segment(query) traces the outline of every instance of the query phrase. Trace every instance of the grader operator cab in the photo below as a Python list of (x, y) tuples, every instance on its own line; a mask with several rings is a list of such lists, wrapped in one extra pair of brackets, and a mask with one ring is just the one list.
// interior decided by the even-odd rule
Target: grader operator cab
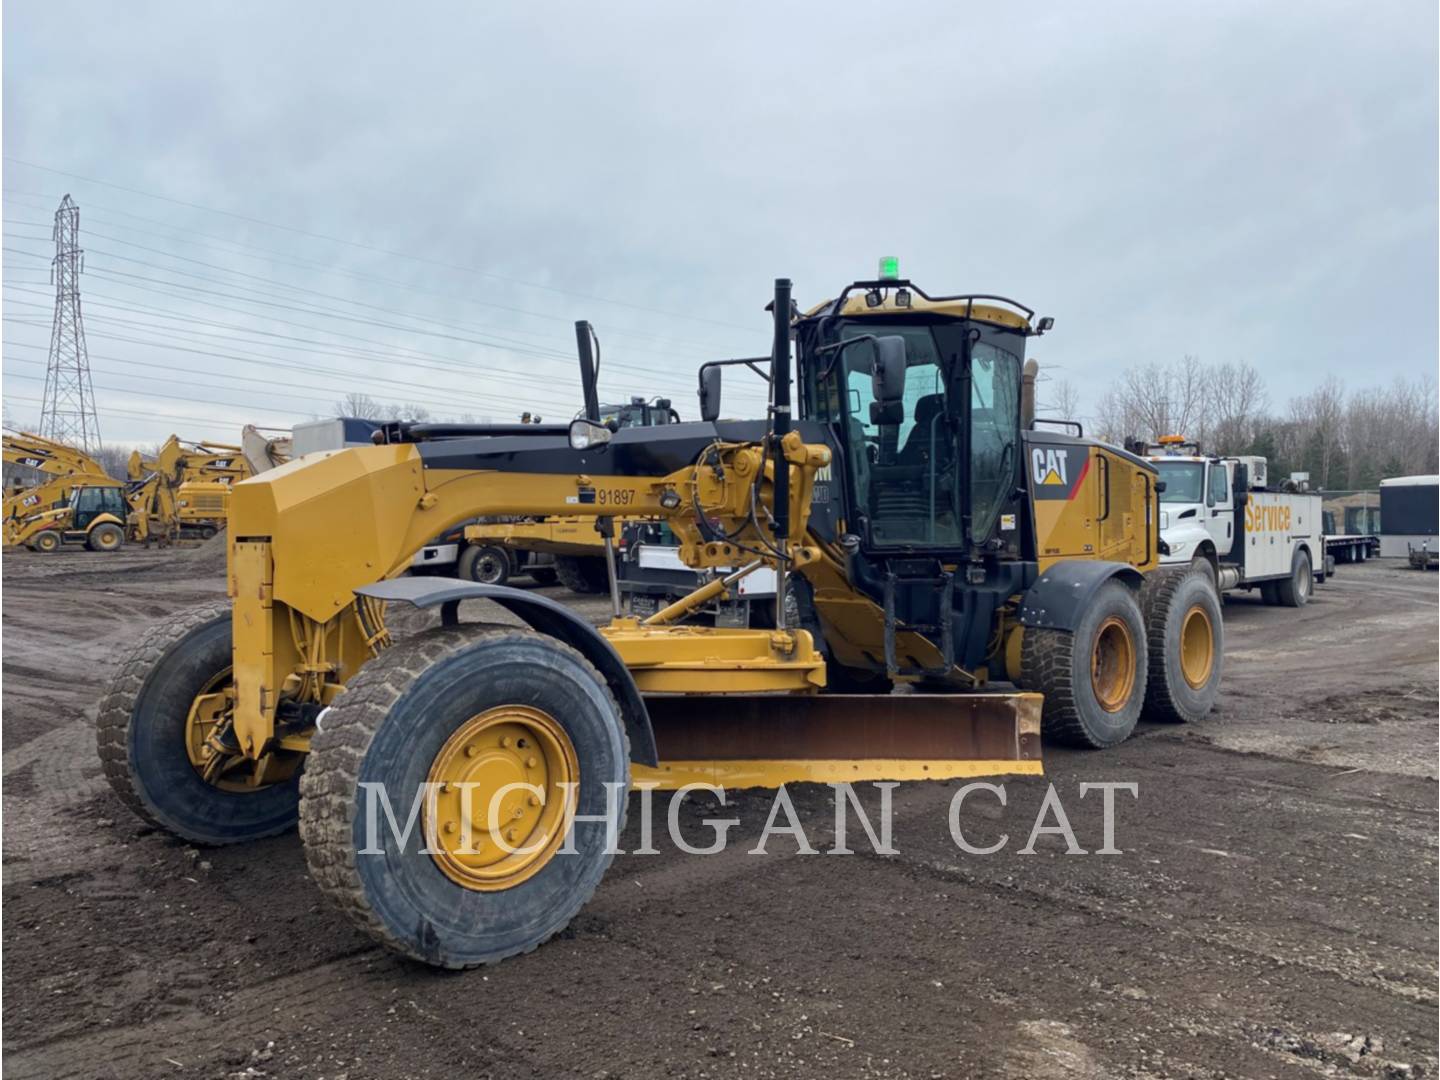
[[(1022, 363), (1026, 339), (1050, 328), (1023, 306), (991, 296), (930, 297), (906, 280), (858, 281), (801, 318), (792, 311), (790, 282), (775, 282), (771, 355), (745, 363), (769, 379), (769, 420), (718, 421), (719, 368), (704, 369), (704, 421), (615, 430), (601, 422), (587, 323), (578, 328), (585, 415), (568, 426), (388, 424), (376, 445), (306, 457), (234, 486), (229, 537), (229, 604), (201, 607), (148, 634), (120, 667), (99, 709), (99, 749), (109, 781), (139, 815), (193, 842), (219, 844), (274, 834), (299, 823), (308, 863), (320, 887), (368, 934), (398, 952), (441, 967), (470, 967), (530, 950), (566, 925), (593, 892), (611, 859), (629, 784), (773, 786), (793, 781), (909, 780), (1040, 772), (1040, 733), (1098, 748), (1126, 738), (1144, 706), (1157, 718), (1188, 721), (1206, 713), (1219, 687), (1219, 604), (1207, 577), (1158, 569), (1154, 466), (1111, 446), (1028, 430)], [(671, 524), (687, 566), (738, 568), (642, 621), (618, 616), (598, 631), (552, 600), (508, 587), (401, 575), (425, 540), (475, 515), (655, 516)], [(680, 622), (715, 589), (764, 566), (795, 586), (797, 619), (780, 603), (767, 629), (700, 627)], [(385, 627), (387, 603), (439, 608), (441, 626), (397, 641)], [(459, 621), (459, 603), (475, 598), (505, 607), (525, 627)], [(791, 336), (798, 350), (798, 418), (792, 419)], [(888, 693), (897, 680), (938, 692)]]

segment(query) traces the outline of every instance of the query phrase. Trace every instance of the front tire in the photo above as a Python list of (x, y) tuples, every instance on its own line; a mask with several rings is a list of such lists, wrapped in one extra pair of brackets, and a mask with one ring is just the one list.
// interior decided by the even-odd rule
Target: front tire
[[(329, 712), (314, 739), (302, 787), (301, 834), (309, 867), (321, 890), (373, 939), (405, 956), (440, 967), (467, 968), (530, 951), (562, 929), (589, 899), (612, 860), (605, 821), (586, 821), (583, 817), (615, 815), (614, 827), (622, 828), (629, 777), (628, 744), (620, 711), (600, 675), (572, 647), (534, 632), (510, 628), (471, 626), (430, 631), (392, 647), (361, 669)], [(506, 837), (515, 847), (536, 847), (542, 856), (521, 864), (494, 848), (486, 820), (490, 790), (529, 775), (545, 795), (512, 811), (519, 835)], [(558, 795), (555, 777), (572, 769), (578, 783), (577, 824), (543, 821)], [(427, 791), (436, 791), (434, 821), (420, 804), (414, 828), (398, 837), (377, 801), (383, 791), (398, 824)], [(459, 849), (466, 812), (442, 783), (479, 785), (478, 803), (469, 813), (471, 853)], [(573, 853), (552, 847), (556, 827), (574, 827)], [(560, 746), (562, 754), (522, 749), (531, 724), (544, 745)]]
[(1187, 570), (1156, 570), (1147, 575), (1139, 599), (1146, 626), (1148, 673), (1145, 713), (1147, 719), (1178, 723), (1198, 721), (1209, 713), (1218, 697), (1223, 667), (1223, 627), (1221, 606), (1207, 566)]
[(62, 539), (60, 533), (54, 530), (46, 529), (35, 535), (30, 542), (30, 547), (35, 551), (47, 554), (57, 552), (62, 547)]
[(1120, 580), (1110, 580), (1098, 590), (1074, 632), (1045, 628), (1026, 628), (1022, 643), (1022, 669), (1025, 688), (1043, 692), (1042, 730), (1047, 738), (1075, 747), (1104, 748), (1119, 744), (1131, 734), (1138, 720), (1145, 697), (1147, 678), (1144, 622), (1134, 592)]
[(1292, 559), (1292, 571), (1289, 578), (1275, 582), (1274, 587), (1275, 602), (1283, 606), (1294, 608), (1304, 607), (1308, 602), (1313, 591), (1314, 577), (1309, 555), (1305, 550), (1297, 548)]
[(282, 833), (293, 827), (298, 814), (299, 776), (261, 787), (205, 780), (187, 748), (192, 707), (199, 696), (222, 685), (232, 663), (231, 609), (227, 601), (190, 609), (151, 629), (122, 660), (98, 708), (97, 743), (104, 773), (121, 800), (141, 818), (191, 842), (208, 845), (229, 844)]

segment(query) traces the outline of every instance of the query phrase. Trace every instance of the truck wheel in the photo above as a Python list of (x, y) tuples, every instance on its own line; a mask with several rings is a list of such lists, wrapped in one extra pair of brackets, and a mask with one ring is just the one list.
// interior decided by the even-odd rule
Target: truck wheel
[(1209, 713), (1219, 693), (1223, 662), (1223, 626), (1220, 602), (1206, 565), (1191, 572), (1158, 570), (1147, 575), (1139, 599), (1146, 626), (1148, 669), (1145, 716), (1149, 719), (1183, 723), (1197, 721)]
[(91, 551), (102, 552), (112, 552), (120, 549), (124, 542), (124, 531), (116, 524), (107, 522), (96, 526), (91, 530), (86, 540), (86, 545)]
[(1144, 703), (1147, 680), (1145, 625), (1135, 595), (1124, 583), (1114, 579), (1101, 587), (1074, 632), (1044, 628), (1025, 629), (1022, 645), (1023, 685), (1043, 693), (1042, 730), (1047, 737), (1068, 745), (1102, 749), (1120, 743), (1132, 733)]
[(501, 547), (488, 545), (467, 547), (458, 560), (458, 575), (463, 579), (485, 584), (502, 585), (508, 581), (511, 573), (511, 563), (508, 553)]
[(1275, 593), (1275, 582), (1271, 581), (1260, 582), (1258, 589), (1261, 599), (1264, 604), (1273, 606), (1278, 602)]
[(121, 800), (141, 818), (195, 844), (220, 845), (275, 835), (295, 826), (300, 783), (295, 773), (273, 783), (252, 783), (254, 763), (240, 755), (219, 754), (206, 742), (217, 726), (228, 723), (224, 691), (230, 683), (232, 658), (231, 612), (228, 601), (195, 607), (149, 630), (122, 660), (100, 703), (97, 720), (97, 744), (104, 773)]
[(628, 744), (620, 711), (599, 673), (570, 646), (529, 630), (471, 625), (430, 631), (391, 647), (357, 673), (316, 734), (302, 784), (300, 828), (309, 870), (321, 889), (369, 936), (398, 953), (439, 967), (466, 968), (530, 951), (562, 929), (589, 899), (614, 856), (606, 828), (622, 829), (629, 778)]
[(582, 594), (592, 594), (608, 591), (608, 573), (603, 557), (590, 557), (556, 556), (555, 568), (559, 581), (572, 591)]
[(41, 531), (32, 538), (29, 545), (33, 550), (43, 553), (52, 553), (61, 549), (62, 539), (60, 533), (54, 530), (47, 529)]
[(557, 580), (557, 572), (554, 566), (548, 565), (544, 566), (532, 566), (528, 572), (534, 582), (541, 586), (550, 586), (555, 584)]
[(1292, 559), (1292, 571), (1290, 577), (1273, 583), (1274, 588), (1275, 602), (1283, 606), (1297, 608), (1305, 606), (1309, 601), (1313, 588), (1313, 574), (1309, 554), (1303, 549), (1297, 549)]

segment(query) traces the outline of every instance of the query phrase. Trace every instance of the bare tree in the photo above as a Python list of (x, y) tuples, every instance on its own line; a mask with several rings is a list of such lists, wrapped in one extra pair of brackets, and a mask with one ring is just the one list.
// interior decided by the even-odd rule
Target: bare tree
[(1037, 407), (1037, 413), (1051, 418), (1072, 420), (1078, 419), (1080, 393), (1074, 383), (1067, 379), (1061, 379), (1048, 385), (1043, 399)]
[(349, 392), (335, 404), (336, 414), (342, 416), (373, 420), (408, 421), (422, 421), (430, 419), (430, 413), (428, 409), (413, 403), (380, 403), (366, 394), (357, 392)]
[(1204, 427), (1208, 429), (1210, 447), (1215, 453), (1235, 454), (1244, 452), (1255, 440), (1260, 422), (1264, 417), (1268, 403), (1268, 394), (1259, 371), (1246, 362), (1228, 362), (1209, 369), (1208, 416)]

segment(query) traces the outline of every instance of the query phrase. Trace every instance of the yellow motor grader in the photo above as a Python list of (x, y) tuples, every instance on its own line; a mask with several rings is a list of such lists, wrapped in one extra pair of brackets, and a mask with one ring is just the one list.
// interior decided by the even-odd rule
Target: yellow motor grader
[[(1210, 710), (1222, 673), (1219, 602), (1206, 576), (1160, 570), (1155, 467), (1118, 448), (1031, 426), (1024, 391), (1025, 342), (1053, 325), (1015, 302), (992, 296), (931, 296), (899, 276), (856, 282), (803, 316), (792, 308), (790, 281), (775, 282), (770, 356), (702, 367), (702, 421), (615, 431), (600, 421), (589, 324), (577, 326), (585, 416), (566, 426), (387, 424), (373, 446), (307, 455), (233, 487), (229, 531), (229, 602), (195, 609), (150, 632), (122, 662), (98, 710), (98, 751), (113, 787), (140, 816), (192, 842), (224, 845), (300, 827), (308, 864), (321, 889), (369, 935), (400, 953), (438, 966), (465, 968), (529, 951), (562, 928), (587, 900), (610, 863), (630, 784), (772, 786), (794, 781), (915, 780), (1041, 772), (1040, 735), (1098, 748), (1126, 739), (1143, 710), (1156, 719), (1194, 720)], [(617, 617), (598, 630), (550, 599), (505, 586), (403, 575), (416, 548), (458, 522), (478, 516), (651, 516), (669, 521), (688, 566), (736, 568), (644, 620)], [(771, 629), (715, 628), (683, 621), (718, 588), (763, 566), (780, 581)], [(769, 417), (750, 421), (717, 420), (725, 364), (747, 364), (769, 380)], [(400, 640), (384, 619), (395, 603), (438, 609), (440, 626)], [(498, 604), (522, 626), (460, 621), (460, 603), (474, 599)]]

